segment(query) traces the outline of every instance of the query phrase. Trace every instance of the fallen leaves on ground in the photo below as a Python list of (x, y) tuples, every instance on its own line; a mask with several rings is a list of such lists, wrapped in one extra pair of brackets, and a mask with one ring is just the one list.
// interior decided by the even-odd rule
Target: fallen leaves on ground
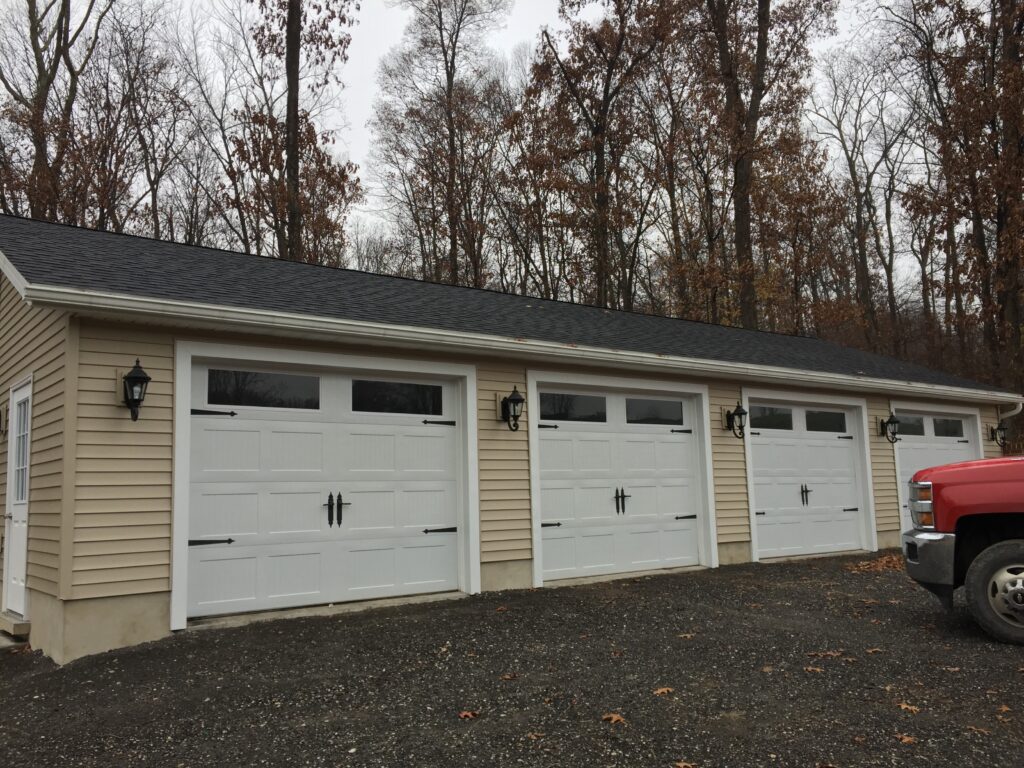
[(760, 671), (763, 673), (769, 674), (773, 672), (775, 668), (771, 665), (766, 665), (762, 667)]
[(984, 728), (979, 727), (971, 725), (967, 725), (967, 730), (983, 735), (991, 735), (991, 731)]
[(656, 696), (664, 696), (670, 694), (674, 692), (674, 688), (670, 687), (661, 687), (654, 689), (653, 694)]
[(526, 735), (527, 738), (531, 740), (539, 740), (545, 736), (545, 734), (540, 732), (528, 732)]
[(917, 742), (917, 738), (913, 736), (906, 734), (901, 733), (897, 733), (896, 736), (897, 740), (901, 743), (907, 745), (913, 744)]
[(899, 708), (904, 711), (913, 714), (918, 714), (920, 711), (920, 707), (910, 704), (906, 702), (902, 702), (898, 704)]
[(602, 721), (607, 722), (612, 725), (626, 724), (626, 719), (621, 714), (615, 713), (607, 713), (602, 716)]
[(1008, 705), (1004, 704), (1002, 704), (998, 707), (997, 711), (1001, 713), (1006, 713), (1011, 711), (1011, 709)]
[(479, 711), (469, 710), (464, 710), (459, 712), (458, 717), (463, 720), (474, 719), (479, 717)]
[(880, 648), (868, 648), (870, 649), (866, 649), (866, 653), (870, 655), (872, 655), (882, 653), (882, 649)]
[(845, 566), (847, 571), (858, 573), (868, 573), (888, 571), (903, 571), (905, 566), (902, 554), (888, 554), (880, 557), (861, 561)]
[(843, 650), (830, 650), (826, 651), (809, 652), (805, 655), (812, 658), (836, 658), (841, 657), (844, 652)]
[(507, 606), (501, 605), (503, 606), (499, 606), (496, 608), (496, 612), (500, 613), (507, 612), (508, 610)]
[(695, 764), (683, 761), (679, 761), (674, 764), (673, 768), (697, 768)]
[(613, 649), (611, 653), (612, 656), (617, 658), (623, 656), (625, 652), (621, 649)]
[(517, 674), (513, 672), (508, 672), (510, 673), (505, 673), (500, 676), (500, 679), (504, 681), (509, 681), (514, 680), (518, 678)]
[(808, 667), (804, 667), (804, 671), (808, 673), (820, 674), (824, 672), (823, 668), (811, 666), (806, 666)]
[(942, 667), (941, 669), (946, 672), (951, 673), (956, 673), (961, 671), (961, 667)]
[(688, 639), (686, 640), (692, 639), (696, 636), (696, 632), (690, 632), (688, 633), (681, 633), (676, 636), (682, 639)]

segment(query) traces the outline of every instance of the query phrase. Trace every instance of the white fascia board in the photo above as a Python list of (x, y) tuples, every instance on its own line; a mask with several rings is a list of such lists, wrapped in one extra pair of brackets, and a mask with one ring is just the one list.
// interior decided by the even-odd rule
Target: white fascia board
[(0, 249), (0, 271), (8, 280), (23, 299), (27, 298), (26, 293), (28, 286), (27, 282), (2, 251)]
[(769, 382), (863, 392), (878, 392), (971, 402), (1016, 404), (1024, 401), (1021, 395), (880, 378), (647, 353), (410, 326), (403, 326), (198, 303), (103, 293), (59, 287), (28, 285), (22, 295), (27, 301), (84, 312), (144, 315), (174, 324), (196, 324), (222, 330), (226, 328), (281, 335), (381, 344), (466, 354), (501, 354), (525, 357), (534, 362), (546, 360), (606, 366), (622, 369), (760, 382)]

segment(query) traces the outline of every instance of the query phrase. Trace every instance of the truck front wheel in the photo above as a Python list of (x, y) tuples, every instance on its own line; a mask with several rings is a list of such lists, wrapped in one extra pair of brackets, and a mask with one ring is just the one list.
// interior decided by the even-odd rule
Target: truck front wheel
[(1001, 542), (991, 546), (980, 553), (969, 566), (965, 581), (965, 593), (970, 612), (985, 631), (998, 640), (1009, 643), (1024, 644), (1024, 540), (1016, 539)]

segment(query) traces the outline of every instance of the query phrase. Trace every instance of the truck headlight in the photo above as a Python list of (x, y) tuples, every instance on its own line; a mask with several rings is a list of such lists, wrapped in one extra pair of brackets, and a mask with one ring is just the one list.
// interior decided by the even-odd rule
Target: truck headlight
[(932, 482), (910, 482), (909, 506), (914, 526), (921, 529), (929, 529), (934, 528), (933, 497)]

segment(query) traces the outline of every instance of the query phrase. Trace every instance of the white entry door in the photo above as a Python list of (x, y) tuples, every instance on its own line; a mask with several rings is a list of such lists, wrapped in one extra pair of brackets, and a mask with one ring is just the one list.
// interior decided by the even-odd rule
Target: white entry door
[(458, 474), (459, 434), (455, 424), (456, 386), (450, 382), (335, 373), (241, 369), (238, 365), (196, 364), (193, 369), (192, 455), (189, 524), (189, 616), (197, 616), (452, 590), (459, 586)]
[(758, 557), (765, 558), (865, 549), (866, 494), (858, 454), (862, 449), (853, 411), (844, 408), (767, 402), (750, 404), (747, 428), (751, 451)]
[(900, 473), (899, 482), (899, 496), (903, 531), (913, 526), (910, 518), (907, 497), (908, 485), (916, 471), (930, 467), (982, 458), (983, 452), (978, 440), (974, 417), (965, 415), (915, 412), (899, 410), (896, 415), (899, 420), (899, 440), (896, 445)]
[(540, 391), (539, 445), (540, 449), (542, 572), (545, 580), (692, 565), (700, 563), (700, 536), (707, 512), (698, 469), (700, 462), (693, 428), (695, 413), (692, 398), (639, 394), (592, 393), (559, 391)]
[(31, 383), (12, 391), (10, 400), (8, 446), (7, 491), (5, 521), (3, 610), (25, 616), (26, 609), (27, 546), (28, 538), (29, 483), (31, 448), (31, 421), (32, 399)]

